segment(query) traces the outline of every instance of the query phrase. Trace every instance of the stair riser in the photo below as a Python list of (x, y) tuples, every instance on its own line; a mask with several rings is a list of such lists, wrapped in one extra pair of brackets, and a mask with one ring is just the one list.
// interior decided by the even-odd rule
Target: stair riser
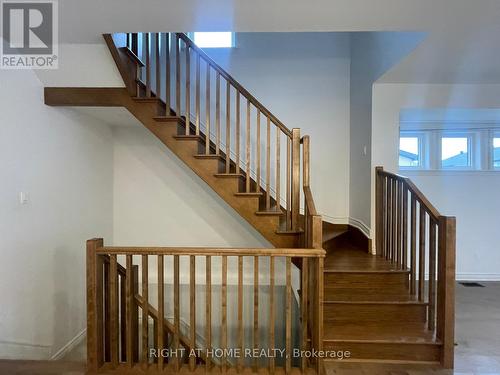
[(386, 343), (378, 342), (370, 343), (362, 342), (364, 343), (336, 341), (334, 342), (324, 340), (323, 345), (323, 349), (325, 350), (350, 352), (350, 356), (349, 361), (364, 360), (372, 360), (377, 361), (381, 360), (392, 361), (414, 361), (437, 362), (440, 360), (440, 350), (441, 346), (439, 344), (391, 343)]
[(395, 321), (418, 322), (425, 322), (426, 316), (426, 305), (412, 304), (370, 304), (330, 303), (324, 303), (324, 317), (325, 321), (347, 321), (351, 322), (364, 321)]
[(330, 288), (363, 288), (378, 289), (380, 288), (385, 289), (393, 287), (398, 287), (407, 288), (409, 280), (408, 273), (392, 272), (383, 273), (347, 272), (325, 272), (324, 279), (324, 286)]

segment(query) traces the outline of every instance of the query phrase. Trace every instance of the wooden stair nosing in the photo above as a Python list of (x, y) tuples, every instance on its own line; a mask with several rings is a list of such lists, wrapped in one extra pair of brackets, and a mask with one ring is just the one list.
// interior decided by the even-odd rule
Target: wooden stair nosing
[(256, 211), (255, 214), (259, 216), (280, 216), (285, 215), (285, 212), (276, 210), (277, 211), (271, 210), (269, 211)]

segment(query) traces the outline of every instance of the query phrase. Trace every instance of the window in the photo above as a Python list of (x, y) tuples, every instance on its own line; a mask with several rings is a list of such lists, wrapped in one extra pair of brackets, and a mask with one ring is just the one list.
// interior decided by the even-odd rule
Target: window
[(421, 160), (421, 138), (418, 136), (400, 136), (399, 153), (399, 167), (418, 167), (422, 165)]
[(441, 164), (442, 168), (464, 168), (471, 167), (471, 141), (470, 137), (464, 136), (443, 136), (441, 139)]
[(193, 32), (193, 39), (196, 45), (201, 48), (230, 48), (234, 47), (234, 32)]
[(497, 133), (493, 138), (492, 161), (493, 163), (493, 168), (500, 168), (500, 133)]

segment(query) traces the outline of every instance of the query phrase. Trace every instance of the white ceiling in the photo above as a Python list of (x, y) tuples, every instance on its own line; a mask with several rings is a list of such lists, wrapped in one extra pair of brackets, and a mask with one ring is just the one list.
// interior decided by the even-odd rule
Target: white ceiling
[(242, 31), (425, 31), (429, 33), (427, 39), (411, 54), (382, 78), (380, 82), (406, 82), (473, 83), (500, 82), (500, 9), (500, 0), (316, 0), (312, 1), (296, 0), (185, 0), (181, 1), (165, 0), (65, 0), (59, 2), (60, 38), (62, 43), (89, 43), (102, 42), (101, 34), (108, 32), (133, 31), (221, 31), (225, 30)]

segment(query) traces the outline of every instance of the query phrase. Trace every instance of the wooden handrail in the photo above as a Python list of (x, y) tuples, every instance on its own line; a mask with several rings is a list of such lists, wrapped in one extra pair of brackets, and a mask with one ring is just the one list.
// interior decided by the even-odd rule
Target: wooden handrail
[(317, 215), (317, 211), (316, 210), (314, 201), (311, 190), (309, 186), (307, 186), (303, 188), (305, 197), (305, 205), (306, 205), (310, 215)]
[(176, 33), (176, 35), (186, 43), (189, 47), (195, 51), (207, 62), (227, 81), (239, 92), (264, 114), (267, 118), (268, 116), (274, 124), (281, 129), (282, 132), (291, 138), (292, 134), (291, 130), (289, 129), (274, 115), (251, 94), (235, 79), (229, 74), (212, 59), (200, 48), (184, 33)]
[(424, 206), (426, 211), (436, 220), (442, 215), (439, 212), (426, 197), (418, 188), (408, 177), (397, 174), (384, 171), (382, 167), (377, 167), (377, 174), (381, 175), (395, 179), (404, 183), (407, 187), (415, 196), (418, 201)]
[(113, 254), (126, 255), (128, 254), (155, 255), (205, 256), (209, 255), (214, 256), (263, 256), (286, 257), (325, 257), (325, 251), (321, 249), (297, 248), (208, 248), (183, 247), (98, 247), (95, 254), (102, 255), (109, 255)]
[[(454, 336), (454, 301), (456, 234), (456, 222), (455, 217), (441, 215), (439, 212), (409, 178), (384, 171), (382, 167), (376, 167), (375, 172), (376, 190), (375, 194), (376, 212), (376, 252), (404, 270), (409, 270), (409, 292), (418, 298), (418, 302), (428, 303), (427, 325), (430, 331), (435, 333), (437, 339), (441, 341), (441, 362), (445, 368), (451, 368), (453, 364)], [(425, 286), (425, 280), (428, 276), (428, 287)]]

